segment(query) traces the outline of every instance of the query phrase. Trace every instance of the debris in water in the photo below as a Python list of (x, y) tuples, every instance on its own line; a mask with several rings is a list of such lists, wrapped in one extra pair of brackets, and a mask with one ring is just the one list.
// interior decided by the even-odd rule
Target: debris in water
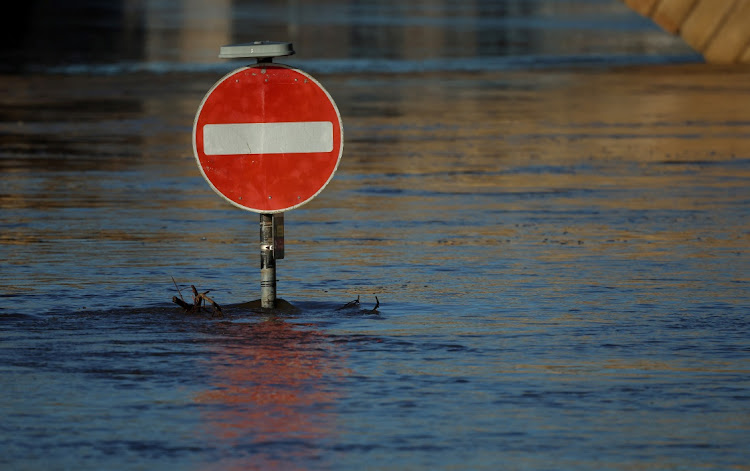
[(336, 309), (337, 310), (341, 310), (354, 308), (360, 304), (360, 296), (358, 295), (357, 299), (349, 302), (342, 306)]
[(375, 296), (376, 300), (376, 304), (373, 309), (369, 310), (363, 310), (363, 313), (368, 314), (379, 314), (378, 310), (379, 304), (379, 300), (377, 296)]
[[(358, 295), (357, 299), (349, 302), (342, 306), (335, 310), (351, 310), (360, 307), (360, 296)], [(376, 304), (373, 309), (360, 309), (358, 313), (367, 314), (379, 314), (378, 308), (379, 306), (379, 300), (377, 296), (375, 296), (376, 300)]]
[[(193, 304), (186, 302), (182, 296), (181, 291), (177, 288), (181, 298), (174, 296), (173, 295), (172, 302), (182, 307), (185, 312), (189, 314), (198, 314), (202, 312), (204, 305), (210, 304), (212, 308), (212, 317), (223, 317), (223, 313), (221, 307), (207, 295), (211, 291), (209, 290), (199, 294), (198, 291), (194, 285), (191, 285), (193, 293)], [(176, 282), (175, 285), (177, 287)]]

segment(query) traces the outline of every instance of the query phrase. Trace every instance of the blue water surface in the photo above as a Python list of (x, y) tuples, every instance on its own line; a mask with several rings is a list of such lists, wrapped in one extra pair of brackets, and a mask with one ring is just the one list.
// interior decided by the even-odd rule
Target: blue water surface
[[(616, 1), (481, 1), (404, 2), (158, 2), (78, 2), (22, 8), (18, 27), (29, 33), (20, 47), (3, 44), (0, 80), (8, 92), (0, 102), (0, 276), (0, 469), (435, 469), (584, 470), (747, 469), (750, 395), (750, 263), (748, 256), (750, 209), (750, 78), (746, 69), (709, 66), (681, 43)], [(343, 118), (346, 141), (341, 165), (328, 187), (310, 203), (286, 214), (286, 257), (278, 262), (278, 293), (292, 308), (267, 312), (246, 303), (259, 297), (258, 216), (227, 205), (203, 180), (192, 154), (191, 135), (196, 108), (213, 83), (239, 64), (216, 59), (219, 45), (258, 39), (292, 40), (298, 53), (282, 61), (314, 73), (335, 100)], [(186, 315), (171, 298), (191, 299), (191, 284), (221, 305), (224, 316)]]

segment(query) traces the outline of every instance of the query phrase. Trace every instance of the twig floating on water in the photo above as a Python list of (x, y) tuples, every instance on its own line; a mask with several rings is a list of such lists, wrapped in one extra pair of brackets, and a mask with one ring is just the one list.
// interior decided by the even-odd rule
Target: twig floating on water
[(379, 300), (377, 296), (375, 296), (376, 298), (376, 304), (373, 309), (369, 310), (363, 310), (363, 313), (368, 314), (379, 314), (378, 310), (379, 304)]
[(335, 310), (339, 310), (350, 309), (359, 305), (360, 303), (360, 296), (358, 295), (357, 299), (349, 302), (342, 306)]
[[(187, 314), (198, 314), (202, 312), (204, 304), (210, 304), (212, 308), (212, 317), (223, 317), (223, 313), (219, 304), (206, 295), (210, 292), (210, 290), (200, 293), (194, 285), (191, 285), (193, 293), (193, 304), (188, 303), (181, 299), (180, 299), (173, 295), (172, 302), (180, 306)], [(177, 288), (181, 298), (182, 298), (182, 295), (178, 287)], [(176, 282), (175, 285), (177, 287)]]
[[(337, 311), (342, 310), (352, 310), (357, 309), (360, 305), (360, 296), (358, 295), (357, 299), (349, 302), (342, 306), (336, 309)], [(379, 314), (378, 308), (380, 304), (377, 296), (375, 296), (376, 300), (376, 304), (373, 309), (360, 309), (356, 312), (363, 314)]]
[(173, 283), (178, 291), (179, 295), (180, 295), (180, 299), (184, 302), (184, 297), (183, 297), (180, 289), (175, 280), (173, 276), (171, 276)]

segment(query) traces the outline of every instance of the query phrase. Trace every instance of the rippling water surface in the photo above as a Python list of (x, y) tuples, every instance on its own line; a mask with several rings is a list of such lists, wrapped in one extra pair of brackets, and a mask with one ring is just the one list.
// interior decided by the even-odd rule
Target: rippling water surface
[[(212, 192), (197, 170), (190, 143), (193, 116), (204, 94), (233, 65), (140, 55), (133, 61), (20, 61), (17, 71), (0, 76), (7, 93), (0, 101), (0, 238), (2, 286), (0, 290), (0, 466), (9, 469), (605, 469), (748, 469), (750, 358), (750, 106), (750, 72), (701, 64), (670, 65), (680, 46), (651, 42), (646, 66), (638, 49), (596, 43), (596, 53), (626, 58), (577, 60), (587, 42), (579, 42), (573, 55), (539, 39), (533, 27), (577, 5), (607, 22), (622, 39), (652, 37), (625, 10), (593, 2), (528, 2), (544, 8), (505, 16), (492, 9), (508, 2), (425, 2), (433, 16), (383, 1), (335, 9), (327, 32), (350, 35), (346, 54), (313, 43), (310, 54), (280, 62), (312, 67), (338, 104), (345, 124), (345, 154), (335, 178), (313, 202), (286, 214), (286, 258), (278, 263), (279, 295), (296, 308), (269, 315), (245, 303), (259, 297), (258, 218), (226, 204)], [(457, 50), (444, 46), (433, 68), (404, 55), (404, 36), (412, 26), (425, 45), (438, 44), (426, 33), (468, 28), (466, 5), (476, 5), (477, 54), (462, 59), (472, 67), (447, 66)], [(284, 25), (297, 42), (319, 27), (320, 17), (303, 14), (296, 29), (283, 21), (303, 8), (290, 1), (262, 11), (267, 34)], [(169, 301), (178, 293), (172, 277), (186, 297), (193, 283), (224, 307), (225, 317), (187, 316)], [(515, 54), (490, 33), (503, 24), (523, 25), (538, 42), (521, 39)], [(579, 36), (598, 27), (561, 22), (554, 34)], [(361, 49), (393, 62), (367, 62)], [(360, 308), (339, 309), (359, 295)], [(182, 50), (151, 46), (163, 56)], [(589, 18), (570, 10), (565, 19)], [(239, 8), (234, 23), (249, 20)], [(455, 25), (446, 14), (463, 14)]]

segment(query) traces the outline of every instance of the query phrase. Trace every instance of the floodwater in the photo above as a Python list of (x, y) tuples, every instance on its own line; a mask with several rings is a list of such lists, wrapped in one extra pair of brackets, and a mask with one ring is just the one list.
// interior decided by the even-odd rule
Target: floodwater
[[(305, 2), (236, 2), (229, 4), (134, 2), (70, 5), (56, 12), (27, 6), (30, 30), (22, 48), (5, 46), (0, 103), (0, 275), (0, 467), (4, 469), (440, 469), (579, 470), (750, 469), (750, 69), (708, 66), (615, 1), (488, 1), (328, 2), (313, 8)], [(334, 179), (314, 201), (286, 214), (286, 258), (278, 262), (279, 295), (297, 309), (266, 314), (243, 304), (259, 297), (258, 216), (235, 208), (214, 194), (197, 169), (190, 141), (194, 113), (207, 90), (236, 64), (215, 59), (219, 44), (257, 39), (292, 39), (299, 54), (280, 61), (312, 72), (334, 97), (344, 120), (345, 153)], [(191, 283), (224, 307), (225, 317), (185, 316), (170, 300), (180, 293), (187, 298)], [(338, 309), (359, 296), (361, 309)]]

